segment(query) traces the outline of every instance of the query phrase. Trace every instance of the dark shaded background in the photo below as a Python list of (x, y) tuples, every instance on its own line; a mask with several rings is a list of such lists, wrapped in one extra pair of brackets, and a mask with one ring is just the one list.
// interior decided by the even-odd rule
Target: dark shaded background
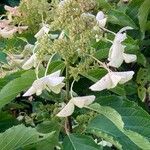
[(4, 5), (15, 6), (19, 4), (20, 0), (0, 0), (0, 14), (3, 14), (4, 12)]

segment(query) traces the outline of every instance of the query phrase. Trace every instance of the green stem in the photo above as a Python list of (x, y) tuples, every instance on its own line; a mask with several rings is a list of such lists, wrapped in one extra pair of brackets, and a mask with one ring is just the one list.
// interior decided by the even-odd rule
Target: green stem
[[(66, 66), (66, 104), (70, 99), (70, 90), (69, 77), (69, 64), (67, 61)], [(67, 132), (72, 132), (72, 121), (70, 116), (68, 117), (66, 117), (65, 125), (67, 129), (66, 130), (67, 135), (69, 133)]]

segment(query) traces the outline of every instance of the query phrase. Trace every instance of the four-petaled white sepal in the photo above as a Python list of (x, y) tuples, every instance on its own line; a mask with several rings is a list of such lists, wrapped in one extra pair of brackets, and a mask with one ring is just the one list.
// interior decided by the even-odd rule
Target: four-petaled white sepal
[(22, 67), (24, 70), (27, 70), (33, 67), (36, 67), (38, 63), (37, 55), (35, 52), (24, 64)]
[(32, 85), (28, 90), (23, 96), (31, 96), (31, 95), (36, 93), (36, 95), (40, 95), (44, 89), (49, 89), (47, 90), (52, 91), (57, 94), (60, 93), (60, 92), (62, 88), (65, 84), (63, 83), (64, 77), (60, 77), (60, 75), (61, 71), (59, 70), (51, 74), (41, 78), (34, 81)]
[(75, 106), (80, 107), (78, 108), (82, 108), (89, 105), (95, 100), (95, 96), (93, 95), (89, 96), (85, 96), (79, 97), (73, 97), (68, 103), (57, 115), (59, 117), (65, 117), (69, 116), (74, 112)]
[(116, 68), (120, 67), (124, 60), (126, 63), (130, 63), (136, 61), (137, 57), (135, 56), (137, 55), (129, 54), (124, 53), (125, 47), (122, 43), (126, 38), (127, 38), (126, 33), (122, 33), (127, 30), (132, 29), (131, 27), (125, 27), (123, 28), (117, 33), (113, 42), (113, 44), (110, 49), (108, 59), (109, 61), (108, 66), (116, 67)]
[(132, 79), (132, 78), (134, 74), (134, 72), (132, 71), (129, 71), (125, 72), (110, 72), (103, 77), (89, 88), (93, 91), (101, 91), (105, 89), (110, 89), (116, 87), (118, 83), (121, 84), (123, 84)]

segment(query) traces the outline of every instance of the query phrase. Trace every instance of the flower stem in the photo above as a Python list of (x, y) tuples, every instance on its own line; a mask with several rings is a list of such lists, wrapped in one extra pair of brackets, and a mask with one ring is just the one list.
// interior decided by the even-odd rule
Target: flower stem
[[(66, 66), (66, 103), (69, 101), (70, 97), (70, 90), (69, 77), (69, 64), (67, 61)], [(67, 116), (65, 122), (66, 134), (68, 134), (68, 132), (72, 132), (72, 121), (70, 115), (68, 118)]]

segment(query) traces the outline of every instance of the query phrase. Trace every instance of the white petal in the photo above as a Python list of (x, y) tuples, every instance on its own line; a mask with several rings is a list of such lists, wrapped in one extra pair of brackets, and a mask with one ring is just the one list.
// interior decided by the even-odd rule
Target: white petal
[(112, 81), (110, 77), (109, 73), (107, 74), (94, 84), (89, 88), (93, 91), (101, 91), (105, 89), (110, 89), (112, 86)]
[(136, 62), (135, 61), (137, 60), (137, 56), (133, 54), (127, 54), (123, 53), (123, 56), (126, 63)]
[(128, 71), (126, 72), (113, 72), (114, 74), (121, 77), (121, 80), (118, 82), (121, 84), (123, 84), (128, 81), (131, 80), (134, 74), (134, 72), (132, 71)]
[(59, 38), (57, 37), (60, 35), (57, 34), (50, 34), (50, 38), (53, 39)]
[(116, 87), (119, 82), (121, 81), (121, 77), (113, 72), (109, 73), (112, 83), (111, 89), (112, 88)]
[(75, 105), (80, 108), (84, 108), (82, 107), (90, 105), (95, 99), (95, 96), (93, 95), (89, 96), (75, 97), (70, 100), (75, 104), (73, 105)]
[(100, 27), (105, 27), (107, 20), (107, 19), (102, 11), (99, 11), (96, 16), (96, 19)]
[(51, 86), (56, 86), (60, 84), (61, 82), (62, 84), (62, 80), (63, 81), (65, 77), (45, 77), (44, 80), (46, 85)]
[(36, 33), (34, 37), (36, 38), (40, 38), (46, 34), (48, 34), (49, 30), (50, 32), (50, 27), (49, 29), (48, 25), (44, 25), (38, 32), (39, 33)]
[(107, 20), (107, 18), (103, 18), (105, 19), (100, 20), (98, 23), (100, 27), (105, 27)]
[(27, 70), (33, 67), (34, 66), (35, 68), (35, 63), (37, 63), (37, 59), (36, 54), (33, 54), (25, 63), (22, 67), (24, 70)]
[(61, 70), (59, 70), (55, 72), (47, 76), (50, 77), (59, 77), (61, 72)]
[(83, 13), (82, 12), (81, 17), (85, 18), (83, 17), (90, 17), (95, 18), (95, 16), (93, 14), (89, 13)]
[(127, 30), (132, 30), (133, 28), (129, 26), (125, 26), (127, 27), (122, 27), (124, 28), (120, 29), (118, 33), (121, 33)]
[(120, 43), (124, 41), (127, 37), (126, 33), (117, 33), (115, 37), (114, 42), (116, 42)]
[(74, 105), (70, 100), (67, 105), (56, 115), (59, 117), (66, 117), (71, 115), (74, 111), (75, 106)]
[(17, 30), (16, 28), (9, 30), (8, 30), (4, 28), (4, 29), (1, 30), (0, 28), (0, 36), (4, 38), (12, 38), (15, 32), (16, 34)]
[(123, 62), (123, 57), (122, 53), (124, 52), (124, 48), (125, 48), (122, 44), (118, 43), (114, 43), (110, 49), (109, 54), (108, 60), (110, 61), (108, 64), (108, 66), (116, 67), (116, 68), (120, 67)]
[(103, 12), (101, 11), (99, 11), (96, 16), (96, 20), (99, 21), (105, 18), (105, 16)]
[(36, 90), (36, 95), (38, 96), (42, 94), (42, 90), (44, 89), (40, 88)]
[(60, 85), (54, 86), (48, 86), (50, 90), (56, 94), (59, 94), (60, 93), (62, 88), (63, 88), (65, 84), (63, 83), (58, 84)]
[(36, 90), (32, 85), (28, 90), (23, 96), (30, 96), (34, 94), (35, 92), (36, 94)]

